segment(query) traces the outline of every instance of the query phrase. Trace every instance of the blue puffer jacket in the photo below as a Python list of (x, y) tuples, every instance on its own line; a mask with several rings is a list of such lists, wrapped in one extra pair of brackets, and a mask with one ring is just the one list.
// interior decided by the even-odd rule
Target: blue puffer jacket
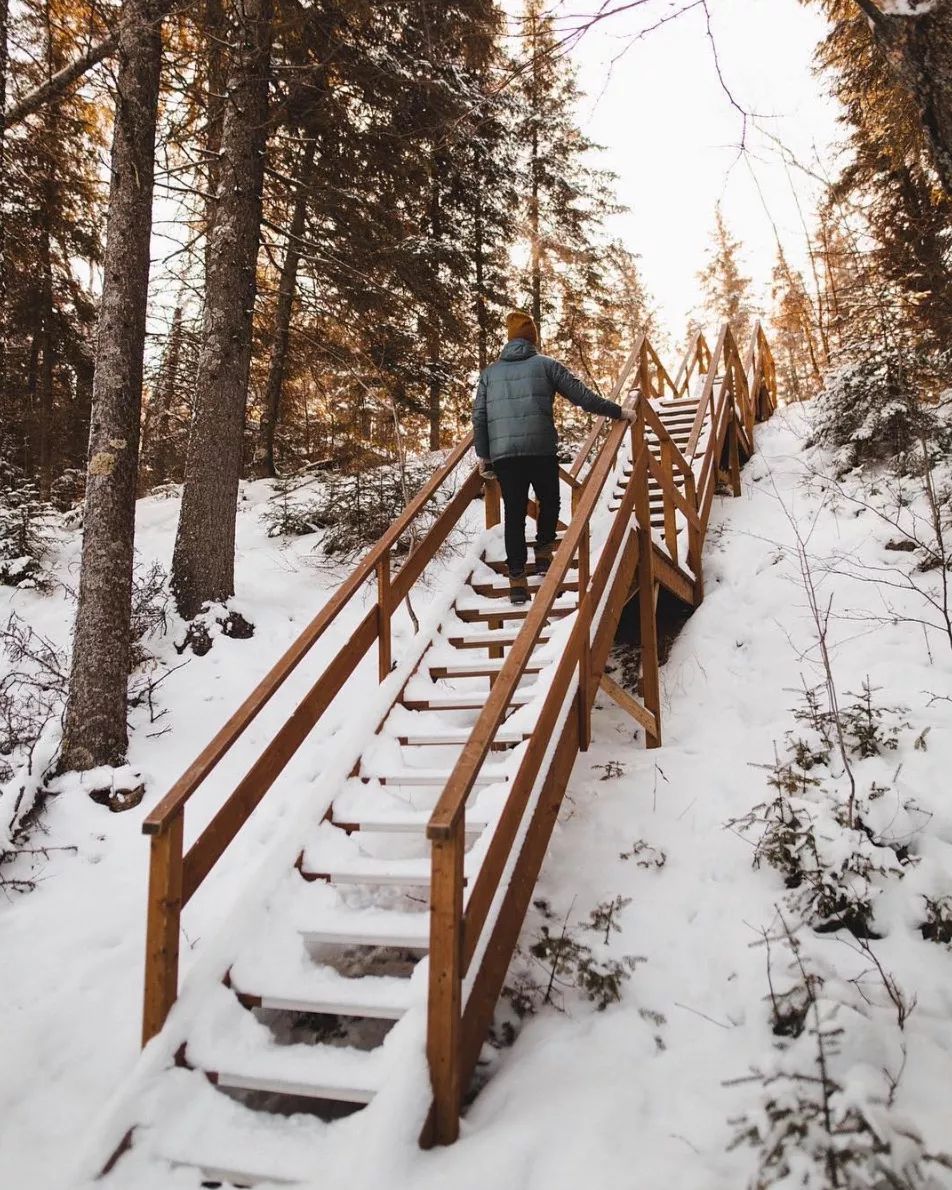
[(617, 419), (622, 413), (620, 406), (598, 396), (556, 360), (539, 354), (535, 345), (524, 339), (515, 339), (508, 343), (498, 360), (485, 369), (479, 380), (473, 412), (474, 444), (478, 458), (495, 460), (516, 456), (557, 454), (558, 438), (553, 418), (553, 402), (556, 392), (588, 412)]

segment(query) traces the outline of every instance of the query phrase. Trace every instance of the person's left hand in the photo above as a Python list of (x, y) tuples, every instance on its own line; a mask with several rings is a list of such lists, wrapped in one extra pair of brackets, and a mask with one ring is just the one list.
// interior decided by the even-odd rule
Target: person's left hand
[(478, 468), (480, 476), (484, 479), (491, 480), (495, 478), (495, 473), (492, 468), (491, 460), (487, 459), (478, 459)]

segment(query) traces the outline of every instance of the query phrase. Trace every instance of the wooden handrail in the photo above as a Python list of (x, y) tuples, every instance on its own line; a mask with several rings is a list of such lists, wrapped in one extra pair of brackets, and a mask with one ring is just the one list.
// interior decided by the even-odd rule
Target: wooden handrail
[(426, 835), (432, 840), (449, 840), (462, 819), (465, 804), (495, 735), (501, 725), (516, 687), (542, 632), (598, 498), (610, 473), (615, 456), (624, 436), (627, 422), (618, 422), (610, 432), (586, 483), (583, 495), (543, 583), (534, 597), (523, 626), (508, 653), (477, 720), (428, 822)]
[[(610, 419), (599, 415), (583, 443), (569, 472), (577, 478), (582, 468), (589, 457)], [(647, 340), (647, 335), (643, 332), (635, 346), (629, 354), (609, 395), (608, 399), (618, 402), (632, 371), (641, 358), (643, 347)]]
[[(143, 833), (153, 834), (167, 827), (177, 812), (194, 793), (323, 635), (364, 582), (375, 573), (378, 562), (395, 545), (412, 522), (467, 453), (473, 443), (471, 433), (455, 447), (446, 460), (356, 567), (300, 635), (144, 820)], [(412, 557), (412, 553), (404, 562), (405, 567)]]
[(710, 358), (704, 386), (700, 396), (697, 410), (685, 452), (688, 459), (693, 462), (700, 437), (702, 427), (710, 405), (710, 411), (713, 417), (714, 412), (713, 403), (713, 395), (717, 365), (724, 355), (724, 346), (729, 329), (726, 323), (721, 327), (715, 348)]
[[(551, 739), (551, 734), (591, 629), (591, 615), (579, 615), (562, 652), (555, 676), (543, 702), (535, 730), (511, 784), (511, 790), (501, 817), (480, 867), (466, 906), (463, 923), (463, 944), (461, 971), (465, 975), (471, 963), (533, 787)], [(630, 529), (638, 490), (645, 484), (646, 466), (650, 456), (642, 436), (632, 468), (632, 475), (604, 545), (587, 593), (589, 607), (598, 609), (624, 536)]]

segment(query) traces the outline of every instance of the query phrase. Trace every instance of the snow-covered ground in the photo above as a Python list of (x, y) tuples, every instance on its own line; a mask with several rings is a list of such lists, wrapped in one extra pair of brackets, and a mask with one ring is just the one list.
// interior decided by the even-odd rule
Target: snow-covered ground
[[(411, 1135), (384, 1150), (375, 1143), (331, 1171), (315, 1164), (315, 1186), (353, 1190), (562, 1190), (579, 1186), (738, 1190), (741, 1185), (888, 1185), (813, 1168), (808, 1180), (764, 1165), (762, 1144), (733, 1141), (742, 1131), (767, 1133), (765, 1108), (813, 1095), (817, 1073), (816, 1021), (820, 1021), (833, 1092), (827, 1110), (870, 1120), (904, 1186), (952, 1186), (952, 1170), (932, 1159), (952, 1151), (952, 948), (921, 937), (927, 903), (952, 894), (952, 814), (947, 805), (952, 763), (952, 644), (920, 621), (940, 622), (899, 573), (921, 584), (939, 580), (913, 570), (922, 555), (885, 549), (899, 534), (857, 499), (859, 479), (847, 479), (844, 491), (810, 473), (824, 470), (822, 455), (801, 450), (807, 412), (796, 407), (758, 430), (758, 454), (745, 468), (743, 497), (716, 501), (706, 553), (706, 599), (679, 637), (664, 671), (664, 748), (647, 753), (622, 712), (600, 698), (592, 750), (579, 757), (540, 884), (512, 981), (547, 983), (547, 974), (528, 951), (544, 923), (558, 934), (565, 920), (575, 936), (616, 959), (636, 958), (619, 1002), (600, 1011), (571, 988), (515, 1025), (514, 1044), (486, 1052), (485, 1085), (467, 1111), (460, 1143), (448, 1150), (420, 1153)], [(143, 806), (114, 816), (72, 788), (51, 801), (34, 844), (48, 846), (35, 891), (0, 902), (0, 1187), (41, 1190), (70, 1184), (77, 1152), (138, 1053), (146, 858), (140, 818), (314, 613), (335, 578), (310, 564), (310, 537), (285, 548), (266, 538), (258, 517), (266, 486), (251, 485), (239, 519), (239, 606), (258, 628), (252, 642), (225, 640), (169, 677), (161, 687), (162, 720), (137, 712), (129, 763), (147, 778)], [(769, 769), (790, 732), (811, 735), (791, 712), (823, 679), (796, 534), (802, 537), (828, 630), (831, 669), (843, 707), (868, 676), (878, 705), (904, 708), (881, 720), (896, 749), (850, 762), (884, 874), (870, 873), (875, 940), (801, 926), (780, 872), (752, 861), (761, 830), (726, 825), (776, 797)], [(185, 917), (184, 966), (233, 903), (247, 867), (320, 757), (304, 755), (249, 824)], [(349, 630), (346, 623), (319, 650), (202, 800), (188, 833), (201, 829), (223, 792)], [(44, 634), (65, 644), (69, 605), (62, 597), (4, 592), (3, 600)], [(140, 551), (167, 564), (178, 509), (174, 499), (140, 502)], [(800, 1036), (774, 1034), (770, 994), (793, 1003), (801, 977), (782, 922), (793, 932), (815, 1005), (805, 1008)], [(848, 859), (852, 834), (838, 828), (819, 792), (810, 788), (825, 856)], [(599, 904), (623, 897), (607, 946), (579, 926)], [(846, 779), (836, 755), (812, 772), (839, 793)], [(64, 542), (56, 574), (75, 577), (77, 542)], [(869, 499), (883, 509), (890, 495), (885, 481)], [(814, 1118), (798, 1151), (805, 1155), (818, 1129)], [(167, 1184), (197, 1185), (179, 1170)], [(836, 1142), (875, 1149), (866, 1137)]]

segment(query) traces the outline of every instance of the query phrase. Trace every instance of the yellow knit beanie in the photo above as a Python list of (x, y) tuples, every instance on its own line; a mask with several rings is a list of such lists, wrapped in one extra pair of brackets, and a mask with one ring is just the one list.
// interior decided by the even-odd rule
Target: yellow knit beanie
[(515, 339), (524, 339), (538, 345), (538, 331), (534, 319), (524, 310), (514, 310), (506, 316), (507, 339), (511, 341)]

